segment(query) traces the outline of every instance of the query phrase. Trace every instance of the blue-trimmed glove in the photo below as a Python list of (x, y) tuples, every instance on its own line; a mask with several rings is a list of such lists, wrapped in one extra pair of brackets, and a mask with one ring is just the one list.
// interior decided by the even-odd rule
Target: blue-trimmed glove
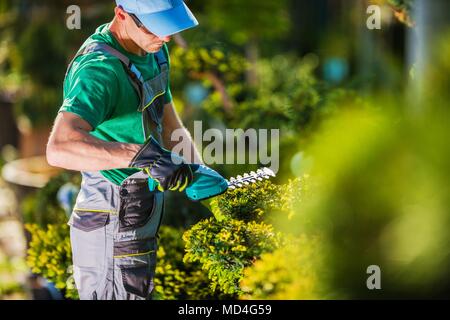
[(158, 190), (162, 191), (169, 190), (177, 190), (181, 192), (193, 181), (193, 174), (190, 165), (186, 163), (183, 158), (161, 147), (159, 143), (151, 136), (130, 162), (129, 167), (134, 168), (138, 168), (144, 170), (150, 177), (158, 182)]

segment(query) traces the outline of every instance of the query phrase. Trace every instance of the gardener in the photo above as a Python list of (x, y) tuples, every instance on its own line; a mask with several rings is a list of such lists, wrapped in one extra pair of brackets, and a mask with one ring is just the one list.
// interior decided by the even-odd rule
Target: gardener
[[(82, 172), (81, 189), (69, 222), (73, 259), (73, 275), (81, 299), (148, 299), (152, 291), (156, 260), (157, 242), (156, 238), (163, 214), (163, 195), (166, 190), (182, 191), (192, 180), (192, 172), (187, 162), (202, 162), (189, 134), (182, 124), (174, 108), (169, 85), (169, 58), (166, 44), (174, 34), (197, 25), (197, 21), (182, 0), (116, 0), (115, 15), (111, 23), (100, 26), (85, 42), (69, 66), (64, 83), (64, 100), (57, 117), (47, 147), (47, 159), (51, 165)], [(168, 151), (176, 144), (169, 138), (175, 129), (181, 129), (184, 135), (182, 141), (189, 142), (193, 159), (185, 159)], [(154, 191), (149, 191), (149, 181), (158, 185)]]

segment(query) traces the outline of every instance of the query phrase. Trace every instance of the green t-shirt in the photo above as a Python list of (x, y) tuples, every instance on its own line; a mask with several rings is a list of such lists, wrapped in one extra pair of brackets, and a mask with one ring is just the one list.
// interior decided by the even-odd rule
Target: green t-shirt
[[(59, 111), (71, 112), (86, 120), (93, 128), (90, 134), (102, 140), (142, 144), (145, 140), (142, 127), (141, 113), (138, 112), (139, 98), (120, 60), (108, 54), (94, 52), (77, 57), (71, 67), (64, 82), (63, 93), (64, 101)], [(153, 54), (148, 54), (144, 56), (139, 56), (125, 51), (117, 41), (109, 30), (109, 24), (103, 24), (86, 41), (83, 46), (87, 45), (93, 41), (106, 43), (126, 55), (142, 74), (145, 81), (156, 76), (159, 72), (158, 65)], [(115, 169), (113, 170), (101, 171), (105, 178), (118, 185), (129, 176), (137, 171), (137, 169)], [(168, 82), (164, 99), (165, 103), (171, 102), (172, 98)], [(163, 49), (170, 67), (169, 55), (167, 47), (165, 44)]]

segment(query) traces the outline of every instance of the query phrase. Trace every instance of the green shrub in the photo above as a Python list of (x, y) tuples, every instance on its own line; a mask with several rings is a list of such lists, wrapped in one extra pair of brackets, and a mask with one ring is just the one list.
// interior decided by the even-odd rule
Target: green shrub
[(78, 294), (73, 281), (72, 274), (72, 260), (69, 233), (69, 228), (67, 224), (59, 224), (49, 225), (44, 229), (35, 224), (27, 224), (26, 227), (31, 235), (31, 239), (28, 250), (27, 263), (33, 273), (41, 275), (49, 281), (53, 283), (57, 289), (63, 290), (67, 298), (76, 299)]
[(183, 239), (186, 243), (184, 262), (198, 262), (202, 265), (202, 269), (206, 271), (211, 282), (211, 288), (214, 292), (217, 288), (226, 294), (241, 294), (239, 283), (243, 276), (244, 268), (250, 264), (263, 253), (272, 251), (280, 245), (281, 241), (281, 236), (273, 231), (273, 227), (263, 222), (258, 223), (253, 221), (249, 222), (245, 222), (240, 220), (230, 219), (219, 221), (213, 218), (209, 218), (198, 223), (184, 233)]
[(219, 292), (213, 293), (210, 288), (210, 281), (207, 276), (198, 263), (183, 263), (184, 247), (184, 243), (182, 239), (182, 231), (168, 226), (162, 226), (159, 233), (160, 237), (159, 242), (159, 246), (157, 255), (158, 259), (155, 278), (155, 288), (153, 294), (153, 299), (166, 300), (181, 300), (185, 299), (194, 300), (215, 299), (232, 298)]
[(262, 221), (264, 213), (281, 207), (279, 202), (282, 192), (282, 188), (267, 180), (263, 180), (263, 181), (251, 184), (243, 188), (238, 188), (233, 190), (229, 190), (223, 195), (216, 197), (211, 200), (211, 210), (217, 220), (232, 219), (242, 220), (246, 222), (253, 221)]
[(276, 231), (279, 224), (282, 228), (280, 221), (290, 220), (298, 206), (309, 195), (308, 176), (303, 176), (290, 181), (284, 185), (277, 185), (268, 180), (260, 181), (242, 188), (230, 190), (210, 201), (211, 207), (214, 217), (201, 221), (184, 233), (183, 238), (186, 243), (184, 262), (199, 262), (211, 281), (211, 290), (239, 296), (243, 293), (239, 283), (244, 277), (244, 269), (249, 267), (265, 253), (270, 253), (286, 241), (285, 234)]
[(230, 190), (223, 194), (210, 200), (211, 210), (217, 220), (232, 219), (242, 220), (247, 222), (252, 221), (264, 221), (268, 223), (277, 225), (277, 221), (281, 219), (290, 219), (298, 208), (309, 195), (310, 188), (309, 175), (303, 175), (287, 182), (282, 185), (277, 185), (268, 180), (259, 181), (241, 188)]

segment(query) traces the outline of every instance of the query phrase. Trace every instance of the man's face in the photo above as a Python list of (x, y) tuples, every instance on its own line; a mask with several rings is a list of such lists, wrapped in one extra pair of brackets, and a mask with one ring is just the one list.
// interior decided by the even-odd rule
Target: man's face
[(136, 16), (127, 13), (121, 9), (120, 9), (125, 16), (124, 23), (126, 31), (129, 37), (143, 50), (148, 53), (154, 53), (159, 51), (163, 45), (165, 43), (170, 41), (170, 36), (163, 37), (161, 38), (152, 33), (143, 26)]

